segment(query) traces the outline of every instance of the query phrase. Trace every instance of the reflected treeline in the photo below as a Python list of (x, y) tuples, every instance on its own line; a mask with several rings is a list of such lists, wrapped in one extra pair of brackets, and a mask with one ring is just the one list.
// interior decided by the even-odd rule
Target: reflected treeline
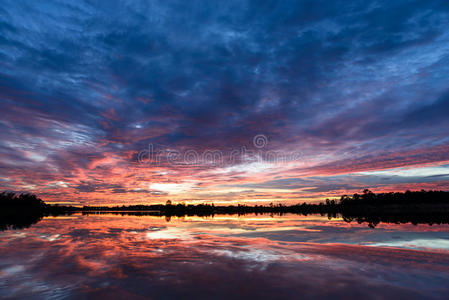
[(346, 222), (356, 222), (360, 224), (367, 223), (369, 227), (374, 228), (380, 223), (406, 224), (410, 223), (414, 225), (422, 224), (426, 224), (431, 226), (434, 225), (449, 224), (449, 218), (447, 210), (446, 212), (433, 212), (425, 213), (427, 212), (417, 213), (382, 213), (361, 215), (361, 213), (357, 214), (352, 214), (342, 213), (341, 215)]
[(377, 194), (365, 189), (362, 194), (355, 194), (351, 196), (344, 195), (338, 201), (327, 199), (324, 203), (314, 204), (305, 203), (293, 205), (271, 204), (267, 206), (250, 206), (242, 205), (218, 206), (206, 204), (192, 205), (178, 204), (174, 205), (169, 201), (164, 205), (139, 205), (107, 207), (103, 206), (87, 206), (79, 207), (52, 205), (46, 204), (34, 195), (24, 194), (4, 193), (0, 194), (0, 206), (2, 207), (0, 227), (1, 230), (27, 227), (37, 222), (45, 216), (51, 216), (65, 215), (80, 212), (85, 215), (96, 214), (106, 214), (145, 216), (165, 216), (168, 222), (171, 217), (196, 216), (211, 217), (222, 214), (234, 215), (259, 214), (281, 215), (289, 213), (305, 215), (314, 214), (326, 215), (331, 219), (341, 215), (346, 222), (368, 223), (368, 226), (373, 227), (382, 222), (389, 223), (436, 224), (449, 224), (449, 192), (437, 191), (424, 191), (397, 193), (385, 193)]
[(344, 221), (349, 223), (356, 222), (360, 224), (365, 223), (371, 228), (375, 228), (380, 223), (405, 224), (410, 223), (414, 225), (422, 224), (433, 225), (449, 224), (449, 214), (446, 212), (437, 213), (439, 212), (428, 213), (424, 212), (411, 214), (407, 213), (395, 213), (391, 214), (385, 213), (369, 214), (365, 215), (359, 214), (337, 213), (333, 212), (322, 213), (292, 212), (275, 212), (223, 213), (218, 214), (212, 212), (208, 214), (165, 214), (155, 211), (83, 211), (82, 215), (107, 215), (130, 216), (150, 216), (165, 217), (166, 222), (170, 222), (172, 217), (176, 217), (180, 218), (188, 216), (193, 216), (208, 217), (212, 218), (216, 215), (237, 215), (241, 216), (248, 215), (268, 215), (272, 217), (277, 216), (282, 216), (286, 214), (294, 214), (306, 216), (311, 215), (317, 215), (326, 216), (330, 220), (338, 218), (343, 218)]

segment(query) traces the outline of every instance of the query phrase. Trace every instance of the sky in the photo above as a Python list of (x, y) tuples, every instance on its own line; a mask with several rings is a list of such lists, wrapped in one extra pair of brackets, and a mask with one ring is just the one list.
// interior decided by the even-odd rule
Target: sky
[(108, 204), (163, 203), (169, 199), (176, 203), (258, 204), (312, 202), (369, 189), (380, 192), (428, 189), (449, 190), (449, 3), (445, 1), (148, 1), (25, 1), (2, 1), (0, 11), (0, 190), (33, 192), (49, 203)]

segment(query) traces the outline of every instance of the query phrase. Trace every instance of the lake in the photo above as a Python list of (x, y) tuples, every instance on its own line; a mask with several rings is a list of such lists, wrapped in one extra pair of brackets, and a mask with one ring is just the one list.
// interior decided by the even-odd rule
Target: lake
[(346, 222), (340, 218), (329, 219), (319, 215), (306, 216), (290, 214), (281, 216), (259, 215), (220, 215), (212, 217), (172, 217), (117, 215), (112, 214), (90, 215), (75, 214), (70, 216), (48, 217), (28, 228), (0, 231), (0, 299), (89, 299), (93, 298), (114, 299), (241, 299), (355, 298), (374, 299), (384, 298), (397, 299), (447, 299), (449, 291), (449, 225), (380, 224), (371, 229), (366, 223)]

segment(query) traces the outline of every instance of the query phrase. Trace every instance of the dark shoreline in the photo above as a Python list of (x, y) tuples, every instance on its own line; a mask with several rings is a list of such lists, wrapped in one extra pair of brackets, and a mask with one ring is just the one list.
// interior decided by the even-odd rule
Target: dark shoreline
[(147, 215), (166, 217), (198, 216), (209, 217), (226, 214), (231, 215), (262, 214), (278, 215), (291, 214), (305, 215), (314, 214), (326, 215), (331, 219), (339, 215), (348, 222), (368, 223), (368, 227), (373, 227), (382, 222), (388, 223), (435, 224), (449, 224), (449, 192), (435, 191), (425, 191), (398, 193), (375, 194), (366, 189), (362, 194), (355, 194), (351, 197), (345, 195), (337, 202), (333, 200), (327, 200), (323, 203), (315, 204), (309, 204), (305, 203), (287, 206), (282, 204), (265, 206), (248, 206), (244, 205), (218, 206), (206, 204), (191, 205), (179, 204), (174, 205), (169, 202), (165, 205), (139, 205), (107, 207), (103, 206), (86, 206), (80, 207), (53, 205), (47, 204), (34, 195), (26, 194), (0, 193), (0, 230), (26, 228), (38, 222), (44, 217), (53, 216), (70, 215), (76, 213), (81, 213), (85, 215), (110, 213), (109, 214), (142, 216)]
[(110, 208), (102, 209), (94, 208), (60, 207), (48, 206), (44, 211), (32, 210), (19, 211), (9, 209), (0, 211), (0, 230), (27, 228), (47, 217), (67, 216), (75, 214), (81, 214), (87, 216), (109, 214), (125, 216), (148, 216), (165, 217), (168, 222), (173, 217), (197, 216), (200, 217), (213, 217), (219, 215), (236, 215), (241, 216), (253, 214), (258, 215), (282, 216), (287, 214), (304, 215), (302, 216), (315, 215), (326, 216), (329, 220), (341, 217), (346, 222), (366, 223), (370, 228), (374, 228), (380, 223), (404, 224), (409, 223), (415, 225), (424, 224), (431, 225), (449, 224), (449, 205), (419, 205), (411, 207), (403, 207), (395, 205), (382, 207), (359, 206), (357, 207), (329, 207), (325, 205), (314, 205), (305, 209), (295, 206), (269, 207), (225, 206), (221, 207), (205, 206), (198, 210), (196, 206), (192, 208), (172, 206), (163, 206), (162, 210), (148, 209), (124, 209)]

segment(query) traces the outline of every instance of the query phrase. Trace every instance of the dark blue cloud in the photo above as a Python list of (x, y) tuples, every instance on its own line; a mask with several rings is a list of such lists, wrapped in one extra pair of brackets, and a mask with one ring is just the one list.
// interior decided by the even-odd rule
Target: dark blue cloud
[[(282, 149), (292, 147), (311, 154), (343, 153), (357, 148), (359, 157), (378, 153), (380, 148), (392, 152), (447, 144), (447, 82), (449, 51), (449, 6), (446, 1), (311, 1), (106, 1), (49, 1), (45, 3), (22, 1), (6, 1), (0, 9), (0, 63), (1, 155), (11, 157), (14, 150), (31, 150), (52, 158), (45, 167), (57, 166), (60, 172), (75, 164), (83, 168), (106, 152), (140, 151), (150, 142), (200, 149), (209, 148), (239, 147), (260, 132), (273, 138), (273, 147)], [(85, 156), (87, 146), (92, 155)]]

